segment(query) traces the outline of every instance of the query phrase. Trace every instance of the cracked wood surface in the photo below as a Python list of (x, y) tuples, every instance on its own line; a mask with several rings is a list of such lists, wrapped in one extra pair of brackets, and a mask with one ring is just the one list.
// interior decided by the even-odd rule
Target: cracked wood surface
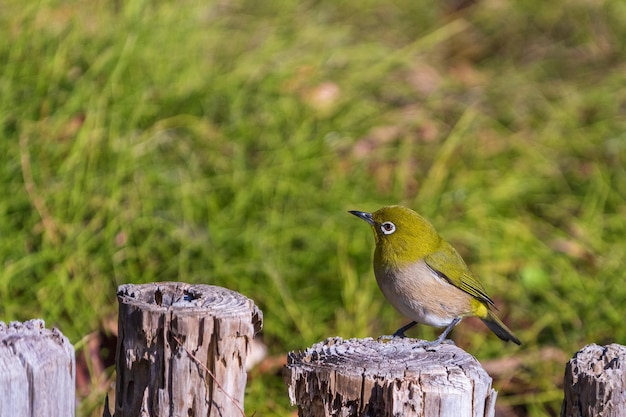
[(561, 417), (621, 417), (626, 416), (626, 346), (614, 344), (606, 346), (592, 344), (586, 346), (578, 352), (574, 356), (566, 365), (564, 384), (564, 399), (561, 411)]
[(252, 300), (231, 290), (209, 285), (193, 285), (176, 282), (162, 282), (140, 285), (123, 285), (118, 288), (119, 311), (119, 330), (116, 363), (117, 377), (115, 407), (115, 416), (242, 416), (246, 378), (245, 362), (254, 336), (262, 328), (262, 313)]
[(0, 321), (0, 417), (28, 417), (32, 416), (73, 417), (75, 412), (75, 361), (74, 348), (66, 337), (57, 329), (47, 330), (43, 320), (35, 319), (22, 323), (13, 321), (8, 325)]
[(419, 341), (407, 338), (378, 341), (370, 338), (344, 340), (337, 337), (316, 344), (302, 352), (289, 353), (285, 377), (292, 404), (298, 404), (299, 417), (346, 416), (362, 416), (493, 417), (497, 392), (491, 387), (492, 380), (475, 358), (456, 346), (442, 345), (426, 350), (415, 346)]

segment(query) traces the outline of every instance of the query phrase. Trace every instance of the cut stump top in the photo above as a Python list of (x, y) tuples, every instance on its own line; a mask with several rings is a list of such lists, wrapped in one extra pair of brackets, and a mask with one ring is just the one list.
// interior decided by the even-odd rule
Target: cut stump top
[(227, 318), (242, 315), (249, 315), (252, 310), (255, 333), (259, 331), (262, 326), (262, 313), (251, 299), (237, 292), (222, 287), (202, 284), (191, 284), (180, 282), (159, 282), (146, 284), (127, 284), (119, 286), (117, 295), (120, 303), (137, 307), (144, 311), (162, 312), (173, 311), (179, 316), (203, 314), (218, 318)]
[(436, 415), (442, 417), (456, 416), (479, 417), (493, 416), (496, 394), (491, 385), (491, 379), (475, 358), (456, 346), (446, 344), (428, 348), (419, 347), (419, 339), (397, 338), (389, 340), (359, 339), (344, 340), (335, 336), (314, 345), (302, 352), (290, 352), (285, 376), (291, 402), (298, 405), (300, 417), (328, 417), (375, 416), (379, 417)]
[(396, 378), (417, 377), (421, 374), (459, 372), (469, 376), (490, 377), (474, 357), (455, 345), (444, 344), (426, 349), (418, 347), (420, 340), (405, 338), (396, 338), (382, 341), (369, 338), (344, 340), (339, 337), (333, 337), (314, 345), (302, 352), (290, 352), (288, 359), (288, 368), (295, 365), (305, 368), (321, 368), (330, 367), (343, 373), (363, 376), (367, 375), (388, 378)]

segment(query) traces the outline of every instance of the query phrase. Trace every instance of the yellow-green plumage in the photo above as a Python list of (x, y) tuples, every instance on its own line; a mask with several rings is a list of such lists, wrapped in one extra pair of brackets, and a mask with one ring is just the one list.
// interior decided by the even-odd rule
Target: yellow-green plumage
[(447, 328), (434, 343), (439, 343), (444, 340), (450, 330), (464, 317), (473, 316), (479, 317), (501, 339), (519, 344), (521, 343), (490, 309), (494, 304), (477, 277), (472, 273), (456, 250), (440, 236), (429, 222), (414, 211), (402, 206), (386, 206), (373, 213), (354, 211), (349, 212), (368, 222), (373, 228), (376, 245), (374, 257), (374, 271), (379, 286), (385, 296), (396, 309), (414, 321), (395, 332), (399, 336), (403, 336), (405, 330), (418, 323)]

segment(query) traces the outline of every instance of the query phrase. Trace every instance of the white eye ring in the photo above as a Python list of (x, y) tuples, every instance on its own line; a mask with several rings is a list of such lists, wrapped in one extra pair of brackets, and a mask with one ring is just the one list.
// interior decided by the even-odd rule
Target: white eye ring
[(383, 223), (382, 223), (380, 228), (383, 233), (387, 235), (392, 234), (396, 231), (396, 227), (393, 222), (388, 221)]

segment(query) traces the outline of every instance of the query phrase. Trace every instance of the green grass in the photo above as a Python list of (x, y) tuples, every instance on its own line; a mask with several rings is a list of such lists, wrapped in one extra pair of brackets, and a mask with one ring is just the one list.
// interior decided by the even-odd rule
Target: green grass
[[(172, 2), (40, 1), (24, 6), (21, 1), (5, 0), (0, 15), (0, 238), (0, 320), (23, 320), (39, 317), (58, 327), (75, 343), (117, 314), (115, 291), (120, 283), (171, 280), (222, 285), (252, 297), (265, 313), (264, 338), (273, 356), (306, 347), (329, 336), (356, 337), (386, 335), (405, 322), (380, 295), (371, 270), (372, 235), (366, 226), (345, 212), (350, 209), (374, 210), (385, 204), (406, 204), (427, 216), (480, 276), (508, 324), (525, 343), (519, 348), (503, 344), (482, 326), (468, 319), (454, 331), (457, 343), (480, 359), (522, 355), (530, 359), (514, 375), (515, 384), (496, 381), (500, 405), (513, 407), (520, 416), (540, 417), (559, 414), (564, 362), (539, 360), (546, 347), (559, 349), (566, 359), (587, 343), (626, 343), (624, 275), (626, 240), (626, 8), (620, 0), (599, 2), (569, 1), (482, 2), (454, 13), (441, 2), (383, 1)], [(288, 415), (292, 412), (279, 374), (253, 374), (245, 405), (249, 415)], [(102, 396), (92, 395), (80, 405), (80, 415), (97, 415)], [(410, 335), (433, 338), (437, 331), (421, 327)]]

